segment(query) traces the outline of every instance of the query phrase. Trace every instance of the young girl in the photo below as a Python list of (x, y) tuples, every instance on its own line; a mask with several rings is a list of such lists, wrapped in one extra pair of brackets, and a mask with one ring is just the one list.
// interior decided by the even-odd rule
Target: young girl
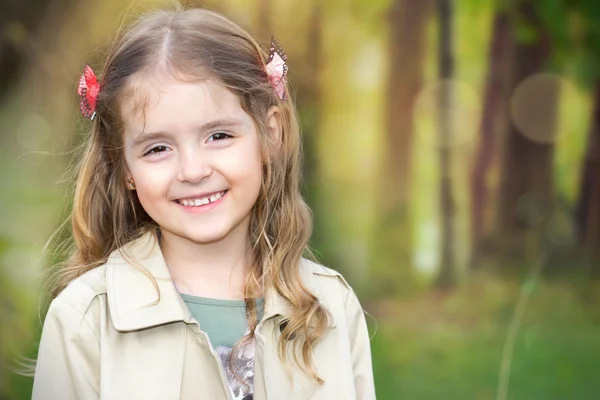
[(267, 54), (246, 31), (222, 16), (205, 10), (193, 9), (183, 11), (157, 12), (143, 17), (115, 41), (99, 80), (87, 65), (79, 84), (82, 113), (94, 122), (80, 166), (72, 212), (73, 253), (60, 274), (44, 324), (34, 380), (33, 399), (322, 399), (375, 399), (369, 340), (364, 315), (357, 297), (339, 273), (304, 259), (311, 230), (310, 212), (298, 192), (301, 169), (300, 133), (293, 103), (288, 93), (286, 55), (274, 39)]

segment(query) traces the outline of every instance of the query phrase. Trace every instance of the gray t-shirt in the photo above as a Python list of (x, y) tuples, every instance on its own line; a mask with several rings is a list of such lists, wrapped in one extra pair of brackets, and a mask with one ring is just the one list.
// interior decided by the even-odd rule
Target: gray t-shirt
[[(233, 399), (238, 400), (247, 400), (252, 399), (253, 393), (254, 363), (254, 341), (237, 349), (233, 359), (229, 360), (232, 348), (248, 331), (248, 323), (246, 317), (246, 309), (244, 300), (226, 300), (198, 297), (180, 293), (182, 298), (193, 316), (198, 321), (201, 330), (207, 334), (212, 345), (219, 357), (227, 375)], [(261, 297), (256, 303), (259, 322), (262, 318), (264, 310), (264, 301)], [(236, 379), (235, 375), (242, 379), (243, 383)]]

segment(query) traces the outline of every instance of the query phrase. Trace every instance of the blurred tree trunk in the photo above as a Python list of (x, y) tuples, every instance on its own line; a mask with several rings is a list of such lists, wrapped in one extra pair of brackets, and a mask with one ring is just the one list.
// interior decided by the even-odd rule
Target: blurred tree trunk
[(381, 207), (380, 221), (375, 236), (375, 252), (377, 259), (374, 264), (382, 268), (374, 274), (379, 280), (375, 286), (383, 292), (388, 292), (396, 290), (410, 288), (410, 268), (412, 261), (411, 253), (413, 246), (409, 213), (411, 164), (412, 160), (413, 110), (415, 101), (423, 84), (424, 60), (426, 49), (426, 29), (432, 9), (432, 0), (394, 0), (388, 14), (390, 34), (389, 39), (389, 80), (387, 96), (387, 105), (385, 149), (380, 195)]
[(493, 189), (489, 187), (488, 182), (491, 167), (498, 155), (496, 144), (499, 131), (506, 122), (504, 117), (507, 113), (509, 99), (508, 86), (509, 82), (512, 50), (511, 29), (510, 17), (507, 9), (499, 9), (494, 16), (491, 41), (488, 56), (488, 71), (486, 79), (483, 110), (479, 128), (479, 140), (475, 162), (471, 171), (471, 257), (470, 262), (471, 268), (476, 268), (482, 260), (487, 247), (486, 243), (491, 239), (491, 227), (487, 217), (488, 199), (495, 197), (489, 193)]
[(257, 36), (261, 39), (259, 40), (267, 42), (265, 46), (270, 46), (270, 38), (272, 34), (273, 36), (271, 17), (271, 0), (260, 0), (258, 5), (259, 9), (258, 16), (258, 26), (256, 32)]
[(320, 221), (322, 220), (318, 206), (318, 173), (319, 169), (318, 160), (317, 136), (319, 128), (320, 111), (320, 82), (318, 75), (321, 68), (322, 30), (322, 15), (319, 1), (314, 1), (310, 17), (309, 27), (307, 53), (302, 56), (302, 63), (298, 62), (298, 66), (305, 66), (297, 69), (295, 83), (297, 87), (297, 108), (302, 124), (302, 135), (304, 151), (304, 195), (313, 212), (314, 229), (313, 240), (319, 242), (321, 229)]
[[(600, 263), (600, 80), (597, 80), (595, 89), (594, 104), (591, 125), (587, 145), (587, 150), (583, 165), (582, 174), (579, 191), (579, 197), (576, 210), (576, 220), (579, 237), (579, 242), (582, 244), (586, 261), (591, 265)], [(600, 269), (596, 269), (595, 273), (600, 275)]]
[[(552, 164), (554, 149), (553, 140), (533, 140), (517, 127), (508, 112), (506, 118), (510, 120), (504, 143), (500, 175), (499, 200), (497, 219), (497, 237), (496, 249), (500, 258), (506, 261), (521, 261), (536, 255), (540, 244), (535, 237), (536, 230), (542, 227), (552, 204), (553, 185)], [(518, 21), (526, 26), (535, 36), (526, 41), (522, 40), (515, 44), (515, 53), (510, 87), (512, 96), (520, 83), (534, 74), (542, 72), (550, 54), (550, 40), (547, 29), (542, 22), (532, 0), (522, 0), (517, 7)], [(549, 84), (537, 87), (535, 101), (520, 106), (525, 108), (548, 131), (542, 133), (549, 138), (555, 133), (558, 95), (558, 86)], [(543, 102), (544, 106), (544, 120), (539, 119), (540, 106)]]
[[(452, 155), (451, 136), (453, 124), (452, 117), (453, 94), (452, 85), (444, 84), (440, 86), (438, 102), (438, 126), (440, 138), (439, 142), (440, 172), (440, 200), (442, 224), (440, 261), (440, 267), (436, 282), (436, 287), (445, 288), (454, 285), (456, 279), (455, 266), (454, 223), (456, 206), (452, 188), (451, 159)], [(455, 67), (453, 49), (453, 0), (438, 0), (439, 35), (438, 68), (440, 81), (449, 82), (454, 76)]]
[(8, 92), (12, 85), (18, 82), (31, 53), (31, 42), (36, 39), (38, 30), (51, 7), (61, 10), (67, 10), (72, 0), (28, 0), (24, 1), (12, 0), (3, 0), (0, 4), (0, 29), (2, 33), (0, 37), (0, 101), (2, 101), (3, 95)]

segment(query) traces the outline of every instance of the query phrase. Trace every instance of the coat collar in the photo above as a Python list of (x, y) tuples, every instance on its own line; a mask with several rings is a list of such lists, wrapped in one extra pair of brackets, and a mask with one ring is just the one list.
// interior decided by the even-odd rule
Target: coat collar
[[(142, 329), (178, 321), (193, 322), (192, 316), (176, 288), (166, 264), (155, 232), (148, 232), (111, 254), (107, 262), (106, 271), (107, 293), (109, 308), (114, 327), (120, 331), (130, 331)], [(263, 320), (278, 316), (289, 317), (293, 311), (290, 305), (273, 288), (269, 288), (265, 295), (265, 310)], [(315, 289), (310, 268), (300, 268), (301, 277), (306, 287), (310, 290)], [(156, 287), (150, 277), (155, 277)]]

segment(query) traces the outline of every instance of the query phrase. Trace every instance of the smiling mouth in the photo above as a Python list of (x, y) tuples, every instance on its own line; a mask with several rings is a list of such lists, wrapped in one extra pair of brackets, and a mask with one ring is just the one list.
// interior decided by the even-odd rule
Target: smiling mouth
[(174, 201), (182, 206), (191, 207), (198, 207), (218, 201), (228, 192), (225, 190), (220, 192), (216, 192), (199, 198), (194, 198), (178, 199)]

